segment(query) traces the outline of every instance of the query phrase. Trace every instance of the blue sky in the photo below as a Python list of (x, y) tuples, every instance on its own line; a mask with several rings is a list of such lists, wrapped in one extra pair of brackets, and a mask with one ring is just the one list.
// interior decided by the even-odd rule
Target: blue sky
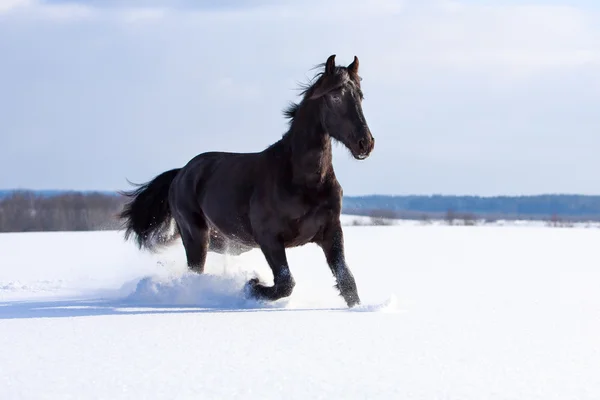
[(335, 52), (339, 63), (349, 63), (355, 54), (360, 58), (365, 96), (364, 111), (378, 144), (370, 159), (355, 162), (340, 145), (335, 147), (334, 164), (346, 194), (469, 194), (600, 193), (600, 112), (600, 9), (595, 1), (455, 1), (413, 0), (401, 1), (311, 0), (300, 2), (263, 0), (251, 3), (229, 0), (216, 7), (207, 1), (68, 1), (0, 0), (0, 188), (123, 189), (127, 178), (140, 183), (167, 169), (184, 165), (193, 155), (210, 150), (259, 151), (280, 138), (287, 126), (281, 112), (288, 102), (297, 99), (297, 84), (313, 76), (311, 68)]

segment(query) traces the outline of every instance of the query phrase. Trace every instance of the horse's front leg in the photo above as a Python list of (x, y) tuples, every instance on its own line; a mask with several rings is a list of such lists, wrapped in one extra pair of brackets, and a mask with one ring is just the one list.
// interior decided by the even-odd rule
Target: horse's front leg
[(249, 295), (256, 298), (269, 300), (273, 301), (281, 298), (290, 296), (295, 285), (295, 282), (289, 268), (284, 245), (276, 240), (266, 240), (259, 245), (273, 273), (274, 281), (274, 286), (267, 286), (260, 284), (257, 278), (251, 279), (248, 283), (246, 289)]
[(323, 232), (323, 237), (316, 243), (322, 248), (329, 266), (337, 282), (337, 288), (349, 307), (360, 304), (360, 300), (357, 289), (356, 283), (354, 277), (347, 264), (345, 259), (344, 242), (343, 233), (340, 222), (337, 219), (330, 222)]

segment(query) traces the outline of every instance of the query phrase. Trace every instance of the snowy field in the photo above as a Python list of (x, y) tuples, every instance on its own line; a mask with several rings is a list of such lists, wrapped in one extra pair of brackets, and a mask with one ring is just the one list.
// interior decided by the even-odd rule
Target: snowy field
[(548, 228), (541, 226), (456, 226), (405, 224), (394, 226), (345, 226), (347, 258), (355, 275), (363, 304), (349, 311), (332, 287), (334, 283), (320, 249), (311, 245), (287, 251), (297, 287), (290, 298), (266, 305), (243, 299), (240, 287), (256, 273), (267, 282), (273, 280), (261, 253), (254, 251), (236, 258), (209, 254), (205, 277), (186, 273), (183, 249), (179, 243), (161, 254), (142, 253), (115, 232), (0, 234), (0, 398), (5, 399), (233, 399), (575, 399), (600, 399), (600, 229)]

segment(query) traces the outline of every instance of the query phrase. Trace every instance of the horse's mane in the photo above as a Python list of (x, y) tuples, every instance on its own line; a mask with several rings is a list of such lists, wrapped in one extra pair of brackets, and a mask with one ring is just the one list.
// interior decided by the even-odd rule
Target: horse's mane
[[(312, 69), (322, 68), (322, 70), (318, 72), (306, 83), (299, 82), (298, 85), (300, 89), (299, 95), (304, 99), (309, 92), (316, 84), (325, 72), (324, 68), (325, 68), (326, 63), (322, 63), (315, 65)], [(302, 101), (298, 103), (294, 102), (290, 102), (287, 108), (284, 109), (283, 113), (285, 118), (289, 119), (290, 126), (293, 121), (296, 115), (298, 109)]]
[(289, 123), (293, 122), (293, 120), (299, 107), (299, 104), (294, 102), (290, 102), (290, 103), (286, 109), (284, 109), (283, 113), (285, 118), (289, 119)]

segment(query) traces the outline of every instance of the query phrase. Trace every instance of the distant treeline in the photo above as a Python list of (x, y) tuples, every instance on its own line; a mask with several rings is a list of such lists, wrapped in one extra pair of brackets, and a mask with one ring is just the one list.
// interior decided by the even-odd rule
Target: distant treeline
[(119, 222), (116, 218), (116, 214), (120, 211), (124, 203), (124, 197), (117, 195), (92, 192), (63, 192), (51, 193), (27, 191), (15, 191), (9, 193), (5, 192), (0, 195), (0, 232), (64, 231), (110, 230), (119, 228)]
[(550, 220), (557, 217), (566, 220), (576, 221), (580, 220), (591, 221), (600, 221), (600, 196), (576, 195), (544, 195), (522, 196), (500, 196), (492, 197), (439, 195), (425, 196), (414, 195), (410, 196), (396, 196), (373, 195), (369, 196), (344, 197), (344, 212), (349, 214), (366, 215), (378, 214), (385, 210), (386, 215), (401, 218), (419, 219), (424, 218), (445, 218), (448, 214), (476, 216), (477, 218), (496, 219)]
[[(506, 196), (490, 197), (464, 196), (349, 196), (344, 198), (343, 209), (344, 214), (365, 215), (377, 218), (432, 219), (460, 219), (464, 220), (483, 219), (491, 220), (502, 219), (518, 219), (560, 221), (600, 221), (600, 196), (566, 195), (549, 195), (510, 197)], [(116, 217), (127, 199), (114, 192), (33, 191), (20, 190), (18, 191), (0, 191), (0, 232), (109, 230), (118, 229), (120, 224)]]

